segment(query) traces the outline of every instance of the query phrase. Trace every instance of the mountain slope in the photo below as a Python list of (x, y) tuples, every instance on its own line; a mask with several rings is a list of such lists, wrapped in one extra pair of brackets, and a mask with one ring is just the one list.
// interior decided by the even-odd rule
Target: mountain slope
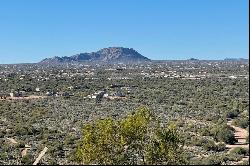
[(41, 61), (40, 63), (61, 63), (80, 62), (96, 62), (113, 63), (120, 62), (124, 63), (129, 62), (138, 62), (151, 61), (148, 58), (143, 56), (132, 48), (114, 47), (110, 47), (108, 48), (104, 48), (96, 52), (88, 53), (82, 53), (78, 54), (68, 57), (59, 57), (47, 58)]

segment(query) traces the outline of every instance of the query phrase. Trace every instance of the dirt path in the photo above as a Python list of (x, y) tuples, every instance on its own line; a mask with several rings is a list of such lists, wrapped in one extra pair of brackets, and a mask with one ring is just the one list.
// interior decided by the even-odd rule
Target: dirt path
[(46, 146), (36, 159), (34, 163), (33, 164), (33, 165), (37, 165), (41, 159), (45, 154), (48, 149)]
[[(225, 146), (229, 149), (228, 153), (230, 153), (231, 150), (237, 147), (245, 148), (249, 148), (249, 143), (246, 143), (246, 138), (248, 135), (247, 129), (246, 131), (245, 129), (232, 125), (232, 120), (231, 120), (227, 122), (227, 126), (228, 125), (235, 129), (235, 134), (234, 132), (235, 138), (239, 141), (233, 145), (226, 144), (228, 145)], [(249, 160), (249, 156), (244, 156), (241, 161), (239, 161), (233, 164), (237, 165), (241, 165), (245, 160)]]
[(245, 148), (249, 148), (249, 143), (246, 143), (246, 139), (248, 135), (247, 129), (246, 131), (245, 129), (232, 125), (232, 120), (231, 120), (229, 121), (228, 121), (227, 125), (228, 125), (235, 129), (235, 134), (234, 132), (235, 138), (239, 141), (233, 145), (231, 145), (227, 144), (226, 147), (230, 149), (229, 150), (230, 152), (233, 148), (240, 147)]
[(15, 144), (19, 143), (12, 138), (7, 138), (7, 141), (8, 139), (11, 143)]
[(0, 99), (1, 100), (3, 101), (8, 100), (23, 100), (36, 99), (40, 99), (45, 98), (48, 96), (43, 96), (29, 95), (31, 96), (21, 97), (8, 97), (4, 99)]

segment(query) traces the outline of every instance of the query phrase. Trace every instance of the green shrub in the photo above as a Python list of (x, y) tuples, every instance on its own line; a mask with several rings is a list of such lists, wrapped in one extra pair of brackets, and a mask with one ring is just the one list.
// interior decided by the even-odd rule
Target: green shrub
[(202, 136), (210, 136), (210, 132), (207, 128), (203, 128), (199, 130), (201, 131), (200, 132)]
[(226, 149), (226, 145), (224, 143), (220, 143), (216, 145), (214, 141), (203, 138), (198, 140), (197, 141), (195, 145), (198, 146), (202, 146), (205, 150), (210, 151), (214, 151), (218, 152), (223, 151)]
[(242, 163), (242, 165), (249, 165), (249, 160), (244, 160)]
[(173, 124), (170, 124), (165, 127), (160, 125), (149, 110), (145, 108), (140, 108), (135, 114), (131, 115), (124, 119), (120, 120), (106, 119), (102, 120), (98, 120), (94, 123), (86, 124), (83, 129), (83, 137), (80, 142), (76, 154), (76, 160), (82, 164), (128, 164), (183, 164), (187, 162), (183, 156), (182, 142)]
[(221, 125), (217, 125), (213, 128), (211, 130), (211, 135), (213, 136), (216, 141), (220, 141), (224, 142), (228, 144), (233, 144), (238, 141), (237, 140), (234, 135), (234, 131), (231, 127), (226, 125), (227, 124), (223, 124)]
[(21, 160), (21, 163), (27, 165), (31, 165), (33, 162), (33, 156), (30, 154), (25, 155)]
[(238, 116), (240, 112), (239, 111), (238, 109), (233, 109), (235, 110), (230, 110), (230, 111), (226, 113), (226, 117), (229, 118), (234, 118)]
[(215, 141), (209, 140), (208, 139), (207, 143), (203, 144), (204, 149), (208, 151), (217, 151), (217, 147), (215, 143), (213, 142)]
[(247, 156), (245, 155), (249, 155), (249, 149), (239, 147), (235, 147), (237, 148), (232, 149), (230, 153), (233, 154), (242, 155)]
[(0, 160), (2, 160), (3, 161), (8, 159), (8, 157), (7, 153), (3, 152), (0, 152)]
[(19, 141), (17, 145), (18, 148), (24, 148), (25, 147), (25, 143), (23, 141)]
[(233, 121), (233, 125), (243, 128), (247, 128), (249, 125), (249, 118), (238, 118), (234, 120)]
[(202, 160), (201, 165), (220, 165), (224, 162), (223, 161), (220, 156), (212, 155)]
[(218, 149), (216, 151), (220, 152), (226, 150), (226, 144), (222, 143), (219, 143), (219, 145), (218, 143), (216, 147)]

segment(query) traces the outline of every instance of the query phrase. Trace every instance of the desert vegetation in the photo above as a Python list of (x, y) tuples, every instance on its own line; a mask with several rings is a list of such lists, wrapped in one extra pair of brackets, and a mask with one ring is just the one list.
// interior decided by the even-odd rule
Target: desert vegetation
[[(249, 153), (248, 147), (249, 137), (249, 111), (249, 67), (248, 62), (222, 61), (165, 61), (131, 65), (119, 64), (114, 65), (78, 64), (72, 64), (53, 66), (46, 66), (35, 64), (9, 65), (0, 65), (0, 115), (0, 164), (32, 164), (44, 148), (49, 148), (38, 164), (186, 164), (247, 164)], [(35, 98), (16, 97), (20, 100), (14, 100), (8, 95), (12, 92), (19, 92), (28, 97), (34, 95), (43, 97)], [(241, 138), (237, 135), (239, 127), (244, 133)]]

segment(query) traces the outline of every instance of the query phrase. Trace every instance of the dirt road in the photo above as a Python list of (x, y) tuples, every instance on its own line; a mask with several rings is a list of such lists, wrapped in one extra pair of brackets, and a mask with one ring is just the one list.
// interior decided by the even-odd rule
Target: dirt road
[(232, 120), (229, 120), (227, 124), (233, 128), (235, 129), (235, 134), (234, 132), (235, 138), (239, 141), (233, 145), (231, 145), (227, 144), (226, 147), (229, 148), (229, 152), (230, 151), (234, 148), (236, 147), (249, 148), (249, 143), (246, 143), (246, 139), (248, 135), (248, 134), (247, 130), (236, 126), (232, 125)]
[(24, 100), (35, 99), (39, 99), (44, 98), (47, 96), (43, 96), (29, 95), (31, 96), (21, 97), (8, 97), (4, 99), (0, 99), (1, 100), (5, 101), (3, 100), (10, 100), (8, 101), (15, 100)]
[[(235, 129), (235, 134), (234, 132), (235, 138), (239, 141), (233, 145), (226, 144), (228, 145), (225, 146), (229, 149), (228, 153), (230, 153), (231, 150), (237, 147), (245, 148), (249, 148), (249, 143), (246, 143), (246, 138), (248, 135), (247, 129), (246, 131), (245, 129), (232, 125), (232, 120), (231, 120), (227, 122), (227, 126), (228, 125)], [(241, 161), (239, 161), (233, 164), (236, 165), (241, 165), (245, 160), (249, 160), (249, 156), (244, 156)]]

